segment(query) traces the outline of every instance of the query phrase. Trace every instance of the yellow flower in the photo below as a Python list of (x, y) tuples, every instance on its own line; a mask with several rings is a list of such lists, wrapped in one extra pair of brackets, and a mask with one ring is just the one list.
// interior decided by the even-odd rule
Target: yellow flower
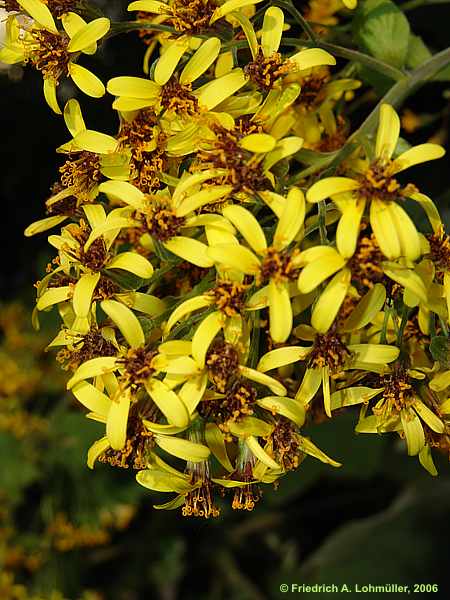
[(263, 90), (269, 91), (278, 86), (280, 78), (294, 71), (302, 71), (320, 65), (334, 65), (336, 62), (333, 56), (320, 48), (305, 48), (284, 60), (279, 52), (284, 26), (284, 13), (279, 7), (270, 7), (265, 12), (261, 36), (261, 44), (258, 43), (256, 33), (248, 18), (243, 15), (235, 14), (240, 23), (246, 36), (253, 59), (253, 61), (247, 64), (244, 70), (250, 80)]
[[(433, 475), (437, 474), (430, 452), (429, 441), (434, 445), (433, 437), (444, 433), (445, 427), (440, 414), (445, 414), (447, 410), (445, 406), (443, 411), (436, 407), (436, 403), (429, 400), (430, 394), (423, 381), (425, 375), (419, 370), (408, 369), (396, 363), (387, 373), (381, 375), (379, 388), (372, 390), (371, 396), (382, 394), (381, 398), (371, 408), (372, 415), (366, 416), (369, 396), (363, 400), (355, 400), (354, 403), (365, 402), (361, 412), (359, 421), (355, 429), (358, 433), (382, 433), (392, 431), (398, 432), (406, 441), (409, 456), (419, 455), (419, 459), (422, 465)], [(346, 389), (333, 399), (334, 407), (338, 407), (341, 401), (345, 401)]]
[(334, 326), (326, 332), (321, 332), (308, 325), (299, 325), (295, 331), (297, 336), (313, 343), (310, 347), (294, 346), (280, 347), (262, 356), (256, 369), (265, 372), (301, 361), (306, 361), (306, 370), (295, 399), (307, 407), (322, 386), (323, 400), (326, 414), (330, 417), (332, 408), (330, 382), (334, 376), (346, 370), (351, 370), (355, 369), (371, 371), (378, 371), (397, 358), (399, 354), (399, 349), (393, 346), (381, 344), (346, 344), (345, 335), (338, 332)]
[(135, 216), (153, 242), (161, 245), (172, 253), (193, 264), (204, 268), (213, 267), (213, 262), (207, 255), (207, 245), (195, 238), (181, 235), (180, 231), (184, 229), (192, 230), (194, 228), (212, 225), (233, 231), (233, 227), (220, 215), (196, 214), (196, 211), (206, 205), (220, 201), (232, 191), (232, 185), (203, 185), (207, 181), (224, 173), (219, 170), (206, 170), (180, 179), (172, 194), (166, 189), (153, 195), (147, 196), (127, 182), (111, 181), (101, 184), (99, 189), (104, 192), (110, 197), (124, 202), (135, 211)]
[(269, 307), (270, 333), (273, 340), (278, 343), (286, 341), (292, 329), (293, 316), (290, 295), (290, 282), (297, 278), (298, 271), (295, 258), (288, 248), (299, 232), (303, 224), (305, 209), (303, 193), (297, 188), (292, 188), (285, 199), (274, 194), (270, 206), (278, 218), (278, 222), (271, 245), (268, 245), (265, 233), (252, 213), (240, 206), (227, 206), (222, 213), (236, 228), (252, 249), (237, 243), (216, 243), (208, 248), (207, 255), (217, 264), (223, 267), (223, 272), (235, 277), (237, 274), (254, 276), (257, 287), (262, 286), (249, 302), (256, 309)]
[(67, 13), (63, 15), (61, 20), (64, 31), (59, 31), (51, 14), (45, 5), (37, 1), (28, 3), (36, 9), (38, 4), (45, 17), (35, 21), (31, 24), (22, 24), (16, 16), (8, 17), (5, 47), (0, 50), (0, 60), (8, 64), (29, 62), (38, 70), (42, 72), (44, 80), (44, 94), (47, 102), (54, 112), (61, 114), (56, 95), (56, 89), (62, 76), (71, 77), (74, 83), (87, 95), (97, 98), (103, 96), (105, 92), (104, 84), (90, 71), (76, 62), (81, 53), (90, 54), (95, 53), (98, 41), (106, 35), (110, 28), (110, 20), (105, 18), (99, 18), (87, 23), (78, 15), (74, 13)]
[(306, 198), (310, 202), (319, 202), (329, 197), (335, 202), (342, 213), (338, 226), (336, 236), (341, 239), (350, 247), (355, 247), (359, 229), (359, 224), (368, 204), (370, 224), (380, 247), (385, 256), (390, 259), (404, 257), (410, 260), (417, 260), (421, 254), (421, 242), (415, 225), (404, 209), (398, 203), (398, 199), (411, 198), (422, 204), (432, 224), (439, 218), (437, 211), (432, 201), (421, 193), (412, 185), (403, 186), (395, 179), (395, 175), (412, 166), (442, 157), (445, 151), (441, 146), (429, 143), (422, 144), (409, 149), (396, 158), (392, 158), (399, 137), (400, 123), (398, 115), (390, 105), (382, 104), (380, 111), (380, 117), (375, 146), (375, 158), (370, 162), (368, 158), (355, 168), (357, 174), (356, 178), (340, 177), (332, 177), (323, 179), (311, 186), (307, 192)]

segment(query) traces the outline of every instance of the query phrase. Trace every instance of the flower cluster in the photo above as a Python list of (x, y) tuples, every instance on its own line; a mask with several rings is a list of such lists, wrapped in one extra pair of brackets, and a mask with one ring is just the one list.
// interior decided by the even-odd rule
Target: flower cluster
[[(104, 425), (105, 434), (88, 451), (89, 468), (97, 461), (135, 470), (138, 483), (151, 490), (176, 494), (158, 508), (181, 508), (184, 515), (209, 517), (219, 515), (218, 496), (231, 496), (232, 508), (251, 510), (262, 495), (262, 488), (298, 468), (308, 455), (335, 467), (341, 466), (310, 441), (303, 427), (360, 404), (357, 433), (396, 433), (431, 474), (436, 474), (431, 448), (449, 453), (450, 375), (448, 326), (450, 307), (450, 244), (434, 202), (400, 174), (413, 165), (442, 157), (444, 149), (430, 142), (399, 150), (400, 119), (391, 104), (380, 104), (376, 134), (355, 140), (344, 106), (359, 86), (325, 49), (307, 44), (293, 53), (284, 45), (285, 13), (275, 5), (256, 13), (256, 0), (228, 0), (220, 5), (210, 0), (162, 2), (143, 0), (128, 5), (138, 15), (147, 45), (145, 77), (119, 75), (106, 82), (119, 125), (114, 137), (86, 127), (78, 100), (70, 99), (62, 111), (71, 138), (58, 149), (66, 158), (46, 205), (47, 217), (27, 227), (26, 236), (63, 226), (48, 238), (57, 255), (37, 287), (36, 326), (40, 312), (57, 307), (63, 326), (49, 347), (58, 350), (57, 359), (70, 374), (67, 386), (93, 419)], [(69, 75), (82, 90), (95, 97), (104, 92), (76, 61), (81, 53), (92, 53), (110, 28), (103, 16), (87, 23), (75, 12), (58, 10), (63, 2), (18, 0), (19, 13), (9, 17), (7, 45), (1, 59), (26, 60), (43, 72), (46, 100), (57, 113), (56, 86), (62, 75)], [(314, 155), (319, 167), (298, 171), (298, 164)], [(422, 211), (428, 222), (418, 227), (417, 211)]]

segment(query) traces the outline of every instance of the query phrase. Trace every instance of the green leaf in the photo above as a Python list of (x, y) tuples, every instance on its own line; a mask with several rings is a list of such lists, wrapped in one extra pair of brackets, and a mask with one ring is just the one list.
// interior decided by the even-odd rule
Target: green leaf
[(432, 356), (434, 360), (438, 361), (444, 369), (450, 368), (450, 339), (444, 336), (436, 336), (432, 338), (430, 345), (430, 351)]
[(361, 48), (376, 58), (398, 68), (404, 67), (407, 58), (410, 38), (410, 28), (408, 20), (400, 9), (390, 0), (368, 0), (362, 5), (355, 23), (355, 33), (357, 41)]
[(418, 67), (430, 58), (432, 54), (423, 41), (421, 37), (413, 34), (411, 34), (409, 39), (408, 50), (406, 61), (406, 67), (413, 69)]

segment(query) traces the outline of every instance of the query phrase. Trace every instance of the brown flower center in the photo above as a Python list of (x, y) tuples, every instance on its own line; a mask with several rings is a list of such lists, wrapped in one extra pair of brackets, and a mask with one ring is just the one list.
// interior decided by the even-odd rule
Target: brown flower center
[(266, 91), (270, 90), (274, 87), (277, 80), (283, 75), (287, 74), (291, 69), (291, 64), (287, 61), (283, 60), (280, 53), (276, 52), (269, 57), (265, 57), (260, 49), (254, 61), (248, 63), (244, 69), (245, 74), (260, 88)]
[(199, 111), (198, 99), (192, 93), (192, 88), (191, 84), (181, 85), (175, 78), (171, 78), (162, 88), (160, 94), (160, 101), (161, 105), (165, 110), (179, 114), (179, 115), (190, 116), (197, 114)]
[(286, 251), (280, 251), (270, 246), (266, 251), (260, 269), (260, 278), (263, 283), (272, 280), (278, 283), (283, 283), (295, 279), (298, 275), (298, 269), (294, 264), (292, 260), (294, 253)]
[(350, 356), (350, 353), (338, 334), (332, 329), (328, 333), (316, 335), (313, 348), (309, 356), (309, 366), (312, 368), (320, 368), (327, 367), (331, 373), (338, 373), (344, 364), (346, 359)]
[(245, 305), (245, 294), (249, 286), (235, 282), (224, 280), (219, 280), (211, 292), (217, 308), (223, 312), (226, 316), (231, 317), (241, 314), (242, 311)]
[(237, 352), (233, 345), (225, 342), (218, 342), (209, 349), (206, 359), (206, 364), (210, 379), (219, 392), (224, 393), (234, 382), (238, 373), (239, 361), (239, 357)]
[(136, 389), (143, 384), (154, 374), (155, 370), (152, 363), (154, 358), (157, 354), (157, 352), (153, 350), (149, 350), (143, 347), (137, 348), (130, 348), (124, 358), (120, 359), (120, 361), (124, 366), (127, 381), (131, 386), (132, 388)]
[(42, 72), (44, 78), (58, 81), (61, 76), (68, 74), (68, 64), (70, 59), (70, 55), (67, 49), (69, 38), (65, 33), (52, 33), (43, 29), (31, 29), (30, 33), (33, 41), (29, 45), (27, 54), (28, 58), (36, 69)]

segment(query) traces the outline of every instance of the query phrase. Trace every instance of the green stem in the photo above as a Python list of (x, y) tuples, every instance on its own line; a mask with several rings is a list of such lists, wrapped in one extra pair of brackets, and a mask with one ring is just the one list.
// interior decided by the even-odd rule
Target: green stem
[(387, 331), (389, 320), (392, 314), (393, 309), (390, 305), (389, 307), (386, 303), (385, 307), (383, 323), (381, 332), (380, 337), (380, 344), (386, 344), (387, 340)]
[(138, 21), (132, 21), (114, 22), (111, 24), (111, 28), (109, 32), (105, 37), (109, 38), (120, 34), (138, 30), (148, 30), (168, 32), (173, 33), (177, 33), (173, 27), (166, 25), (153, 23), (152, 21), (136, 20)]
[(326, 224), (326, 205), (325, 201), (320, 201), (318, 204), (318, 215), (319, 227), (320, 241), (322, 245), (327, 245), (328, 243)]
[(401, 348), (405, 328), (408, 320), (409, 312), (410, 312), (406, 306), (403, 306), (402, 310), (402, 314), (401, 321), (397, 334), (397, 346)]
[(446, 4), (450, 3), (450, 0), (411, 0), (406, 2), (399, 7), (406, 12), (422, 6), (425, 7), (433, 5)]

